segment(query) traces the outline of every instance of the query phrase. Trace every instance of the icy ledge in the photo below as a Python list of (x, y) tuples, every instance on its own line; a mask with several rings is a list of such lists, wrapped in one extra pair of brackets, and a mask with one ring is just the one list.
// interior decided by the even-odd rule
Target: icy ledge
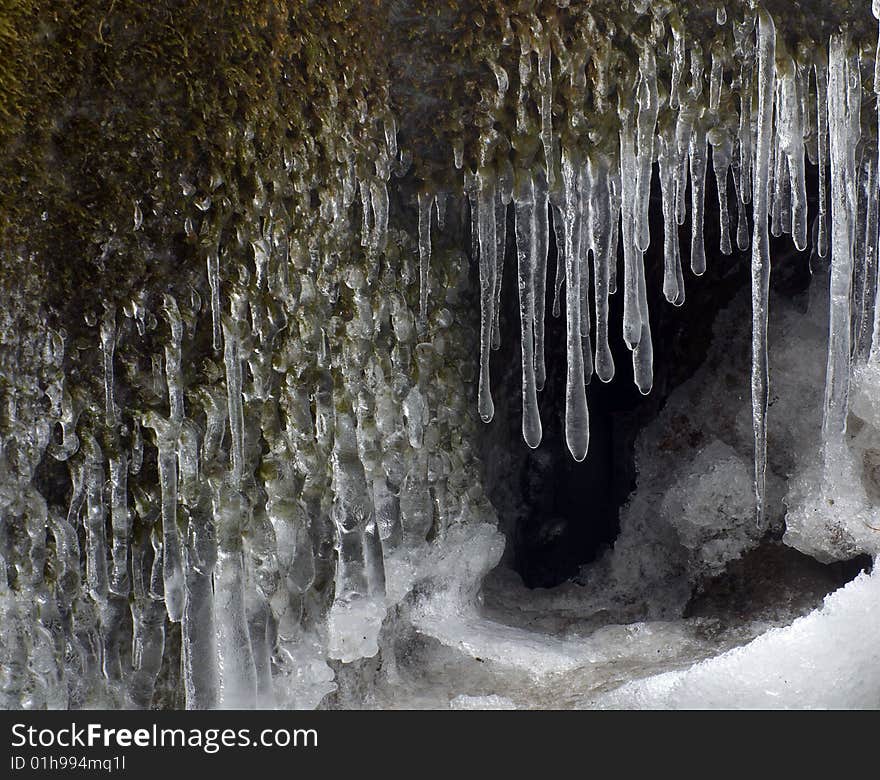
[(822, 607), (782, 628), (771, 629), (748, 644), (680, 671), (672, 671), (633, 681), (591, 701), (587, 705), (605, 708), (662, 708), (681, 709), (704, 708), (875, 708), (880, 706), (880, 625), (875, 616), (880, 597), (880, 576), (875, 569), (871, 575), (863, 574), (826, 598)]
[[(825, 598), (822, 606), (787, 625), (770, 627), (756, 623), (713, 635), (708, 622), (697, 619), (610, 624), (584, 635), (565, 625), (572, 612), (558, 609), (558, 630), (530, 630), (498, 612), (487, 616), (480, 596), (467, 583), (493, 566), (500, 551), (498, 532), (486, 525), (472, 534), (458, 533), (430, 567), (439, 588), (414, 601), (407, 617), (416, 633), (430, 646), (425, 680), (399, 669), (377, 690), (376, 706), (405, 707), (449, 707), (453, 709), (610, 708), (867, 708), (880, 707), (880, 624), (876, 619), (876, 605), (880, 599), (880, 573), (862, 574)], [(557, 607), (564, 606), (565, 595), (560, 592)]]

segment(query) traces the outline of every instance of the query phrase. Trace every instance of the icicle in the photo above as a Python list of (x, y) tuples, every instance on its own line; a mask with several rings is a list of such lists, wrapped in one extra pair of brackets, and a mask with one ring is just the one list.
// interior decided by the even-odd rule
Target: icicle
[[(625, 271), (627, 266), (626, 259), (627, 249), (630, 254), (631, 277), (626, 284), (625, 295), (629, 292), (631, 283), (635, 288), (635, 302), (639, 332), (633, 350), (633, 361), (634, 381), (642, 394), (649, 393), (653, 382), (653, 354), (647, 297), (643, 253), (636, 245), (636, 214), (628, 215), (634, 221), (629, 232), (626, 228), (627, 209), (624, 209), (624, 241)], [(622, 149), (621, 158), (627, 160), (627, 169), (621, 172), (626, 177), (631, 179), (631, 170), (634, 162), (630, 156), (632, 151), (628, 148), (625, 156)], [(627, 297), (624, 301), (624, 319), (626, 325), (626, 309)], [(626, 146), (632, 144), (629, 139)]]
[[(727, 182), (732, 152), (732, 142), (729, 135), (725, 134), (717, 143), (712, 144), (712, 158), (718, 196), (720, 229), (720, 249), (723, 254), (728, 255), (732, 253), (730, 234), (727, 189)], [(710, 144), (713, 139), (710, 132)]]
[(134, 671), (129, 688), (129, 694), (135, 706), (141, 708), (150, 708), (156, 680), (161, 667), (164, 647), (166, 611), (161, 594), (161, 543), (151, 529), (159, 512), (154, 507), (153, 496), (136, 488), (134, 492), (134, 506), (139, 519), (131, 548), (132, 558), (132, 601), (131, 605), (132, 627), (132, 666)]
[(494, 415), (494, 406), (491, 395), (490, 368), (489, 364), (492, 330), (494, 319), (494, 302), (497, 242), (496, 230), (495, 181), (487, 171), (479, 171), (478, 176), (478, 210), (479, 265), (481, 312), (480, 347), (480, 373), (478, 395), (478, 411), (483, 422), (490, 422)]
[(104, 473), (102, 451), (92, 435), (86, 434), (83, 438), (83, 446), (85, 458), (83, 476), (84, 495), (86, 504), (86, 580), (89, 594), (98, 602), (106, 601), (109, 588), (108, 582), (105, 513), (103, 501)]
[(615, 368), (608, 341), (608, 281), (612, 247), (612, 232), (617, 229), (617, 225), (611, 214), (610, 191), (608, 177), (608, 162), (604, 159), (598, 162), (591, 157), (588, 163), (589, 189), (591, 201), (590, 216), (592, 224), (594, 276), (594, 286), (596, 321), (596, 342), (595, 365), (596, 374), (602, 382), (610, 382), (614, 375)]
[(116, 311), (114, 307), (107, 306), (102, 321), (100, 332), (101, 344), (103, 357), (105, 404), (105, 421), (108, 428), (113, 428), (117, 421), (117, 410), (114, 397), (114, 357), (116, 338)]
[(464, 190), (467, 196), (469, 209), (470, 221), (470, 233), (471, 241), (470, 260), (474, 263), (478, 263), (479, 253), (479, 219), (478, 215), (479, 209), (478, 191), (479, 187), (476, 175), (467, 170), (464, 175)]
[(549, 203), (546, 173), (539, 165), (534, 175), (533, 182), (535, 201), (535, 259), (533, 272), (535, 294), (534, 313), (535, 365), (535, 379), (537, 392), (542, 390), (546, 380), (545, 351), (545, 316), (548, 254), (549, 250)]
[(811, 66), (804, 64), (812, 61), (812, 53), (806, 50), (809, 47), (804, 47), (799, 52), (796, 62), (796, 83), (797, 93), (800, 105), (800, 114), (803, 119), (803, 136), (805, 153), (810, 164), (816, 165), (817, 161), (813, 144), (807, 143), (807, 139), (815, 138), (816, 130), (814, 125), (816, 112), (812, 103), (813, 96), (809, 89)]
[(857, 205), (856, 213), (850, 224), (853, 249), (853, 270), (851, 286), (851, 332), (852, 336), (851, 351), (853, 362), (858, 358), (859, 340), (863, 322), (866, 285), (868, 270), (868, 260), (865, 243), (870, 193), (869, 189), (873, 173), (871, 169), (873, 155), (862, 154), (855, 171), (855, 201)]
[[(331, 517), (336, 530), (337, 563), (333, 603), (329, 617), (328, 642), (331, 657), (344, 659), (372, 655), (384, 611), (382, 607), (382, 593), (375, 588), (383, 586), (384, 574), (378, 579), (369, 572), (368, 564), (378, 563), (366, 547), (367, 529), (375, 523), (374, 509), (363, 466), (359, 458), (354, 420), (349, 411), (336, 412), (334, 448), (331, 460), (334, 496)], [(414, 498), (418, 505), (416, 511), (404, 512), (404, 533), (409, 543), (423, 542), (431, 524), (431, 500), (427, 488), (427, 454), (419, 447), (418, 465), (410, 471), (401, 488), (401, 502)], [(378, 535), (370, 534), (372, 542), (378, 541)], [(417, 524), (411, 522), (417, 517), (421, 521)], [(374, 555), (382, 556), (378, 548)]]
[[(377, 177), (371, 183), (371, 203), (374, 220), (371, 248), (376, 253), (384, 252), (387, 242), (387, 236), (389, 212), (389, 200), (386, 180)], [(377, 161), (377, 169), (379, 165)]]
[(827, 257), (828, 251), (827, 186), (825, 182), (827, 176), (826, 169), (828, 158), (828, 56), (824, 48), (819, 49), (813, 66), (816, 78), (816, 130), (819, 164), (819, 238), (817, 250), (818, 257)]
[(636, 180), (635, 169), (636, 165), (633, 140), (633, 133), (627, 117), (623, 117), (620, 132), (620, 159), (622, 190), (622, 222), (624, 269), (624, 293), (623, 336), (628, 348), (632, 350), (637, 346), (641, 332), (641, 317), (638, 302), (637, 250), (634, 239), (634, 218), (633, 209), (635, 201), (634, 185)]
[(207, 256), (207, 272), (210, 291), (211, 309), (212, 313), (213, 341), (213, 349), (218, 352), (222, 347), (221, 334), (221, 314), (220, 291), (219, 264), (219, 254), (216, 249), (209, 252)]
[(722, 4), (716, 8), (716, 23), (720, 26), (726, 25), (727, 20), (727, 14), (725, 6)]
[(553, 190), (555, 182), (553, 152), (552, 109), (552, 100), (553, 90), (551, 66), (551, 48), (548, 41), (538, 53), (538, 79), (540, 87), (540, 135), (544, 153), (545, 167), (547, 174), (548, 189)]
[(711, 50), (710, 84), (709, 111), (717, 113), (719, 110), (722, 86), (723, 84), (723, 56), (720, 45), (717, 41)]
[(637, 89), (638, 114), (637, 121), (637, 180), (635, 189), (636, 203), (634, 211), (635, 221), (635, 245), (642, 253), (647, 250), (650, 242), (649, 221), (650, 194), (654, 155), (654, 137), (659, 108), (659, 102), (656, 73), (656, 61), (652, 46), (646, 44), (640, 53), (639, 66), (640, 79)]
[(359, 181), (359, 189), (361, 204), (361, 213), (362, 217), (361, 232), (361, 246), (365, 247), (369, 247), (372, 234), (372, 212), (370, 188), (369, 182), (366, 178)]
[(687, 181), (689, 150), (692, 144), (692, 138), (696, 116), (695, 110), (688, 106), (682, 106), (678, 114), (675, 131), (675, 149), (674, 190), (675, 218), (678, 225), (683, 225), (686, 217), (686, 209), (685, 196)]
[[(873, 90), (876, 94), (880, 94), (880, 27), (878, 27), (878, 39), (875, 54), (874, 71)], [(872, 0), (872, 14), (880, 23), (880, 0)], [(878, 112), (880, 112), (880, 106), (878, 106)]]
[(50, 513), (50, 529), (55, 541), (55, 559), (57, 568), (56, 577), (56, 582), (59, 595), (67, 602), (72, 603), (80, 588), (80, 547), (76, 527), (56, 513)]
[(515, 236), (517, 253), (519, 301), (521, 334), (522, 386), (522, 428), (523, 438), (529, 447), (536, 448), (540, 443), (542, 436), (541, 422), (538, 410), (536, 388), (533, 327), (535, 320), (535, 274), (538, 250), (534, 187), (531, 177), (525, 172), (520, 172), (517, 178), (517, 185), (514, 197)]
[(707, 163), (707, 139), (704, 121), (701, 116), (694, 124), (690, 140), (691, 213), (691, 269), (695, 275), (700, 276), (706, 271), (706, 263), (703, 232), (705, 191), (705, 179)]
[(589, 299), (590, 279), (590, 254), (593, 244), (591, 232), (590, 201), (589, 180), (586, 165), (582, 165), (578, 175), (578, 227), (579, 231), (578, 244), (580, 315), (580, 333), (582, 340), (585, 380), (589, 384), (593, 371), (593, 359), (590, 335), (591, 328)]
[[(875, 297), (873, 323), (873, 330), (871, 342), (871, 346), (868, 360), (872, 364), (877, 364), (880, 360), (880, 269), (878, 269), (877, 278), (877, 283), (875, 289)], [(875, 260), (880, 266), (880, 259)], [(877, 251), (875, 246), (875, 258)]]
[(393, 115), (389, 114), (383, 121), (383, 127), (388, 157), (392, 159), (396, 157), (398, 149), (397, 138), (397, 128), (396, 121)]
[[(771, 199), (770, 203), (771, 215), (771, 236), (778, 237), (790, 228), (790, 220), (783, 219), (783, 213), (785, 194), (785, 185), (788, 181), (787, 170), (787, 158), (780, 147), (779, 135), (777, 131), (778, 113), (776, 113), (777, 121), (773, 128), (771, 147)], [(776, 105), (779, 105), (778, 94), (779, 83), (777, 80), (777, 94)]]
[[(578, 192), (577, 221), (578, 229), (577, 246), (580, 269), (579, 277), (581, 289), (581, 338), (586, 339), (589, 346), (590, 330), (590, 308), (588, 304), (590, 288), (590, 259), (589, 254), (593, 246), (592, 226), (590, 218), (590, 183), (587, 174), (587, 165), (582, 165), (578, 175)], [(593, 351), (591, 347), (584, 355), (584, 359), (587, 363), (586, 374), (588, 383), (593, 372)]]
[(170, 418), (173, 423), (179, 425), (184, 416), (184, 402), (181, 366), (182, 355), (181, 349), (183, 329), (181, 316), (176, 302), (172, 295), (165, 294), (163, 306), (171, 333), (171, 338), (165, 347), (166, 380), (168, 391)]
[(205, 560), (204, 554), (199, 552), (198, 530), (192, 521), (188, 527), (187, 543), (185, 549), (185, 600), (182, 624), (182, 661), (186, 710), (206, 710), (217, 708), (220, 692), (217, 640), (217, 631), (214, 615), (214, 597), (213, 572), (216, 556), (215, 550), (211, 560)]
[(245, 576), (241, 536), (247, 511), (247, 501), (243, 495), (224, 486), (215, 488), (213, 511), (217, 523), (218, 555), (214, 578), (218, 665), (220, 676), (219, 706), (224, 709), (249, 709), (256, 707), (257, 677), (246, 618), (245, 597)]
[(865, 228), (863, 245), (864, 269), (861, 300), (859, 310), (858, 326), (855, 330), (856, 341), (854, 353), (860, 363), (866, 363), (872, 349), (873, 329), (877, 306), (876, 294), (878, 275), (878, 192), (877, 159), (869, 154), (867, 165), (868, 169), (866, 181), (866, 209)]
[(432, 196), (426, 192), (420, 192), (417, 197), (418, 205), (418, 240), (420, 283), (420, 319), (423, 327), (426, 326), (428, 305), (429, 287), (429, 273), (431, 253), (431, 214)]
[[(80, 410), (73, 400), (62, 379), (60, 386), (57, 390), (57, 397), (58, 411), (57, 422), (61, 426), (62, 440), (60, 445), (54, 442), (50, 442), (48, 450), (54, 459), (61, 461), (67, 460), (80, 448), (79, 439), (75, 432)], [(51, 395), (51, 390), (47, 388), (47, 395)]]
[(609, 294), (614, 295), (617, 291), (618, 261), (618, 245), (620, 233), (621, 207), (622, 189), (619, 164), (611, 168), (609, 175), (613, 227), (609, 269)]
[(826, 469), (832, 466), (844, 445), (850, 370), (850, 314), (853, 265), (853, 201), (855, 196), (854, 155), (859, 136), (853, 132), (856, 119), (850, 112), (857, 108), (850, 89), (851, 65), (848, 61), (849, 36), (844, 34), (834, 34), (830, 42), (828, 78), (828, 105), (831, 175), (831, 269), (829, 338), (823, 425), (823, 438)]
[(203, 465), (213, 463), (218, 456), (225, 429), (226, 420), (228, 415), (228, 402), (221, 389), (216, 387), (200, 386), (196, 392), (205, 414), (206, 420), (205, 434), (203, 439), (201, 457)]
[[(878, 219), (878, 205), (876, 201), (878, 195), (875, 184), (871, 213), (873, 222), (869, 223), (867, 245), (872, 247), (873, 251), (876, 280), (874, 291), (873, 328), (871, 336), (868, 360), (872, 363), (876, 363), (880, 358), (880, 249), (878, 245), (877, 225), (873, 223)], [(880, 178), (880, 0), (872, 0), (872, 13), (878, 20), (878, 40), (875, 59), (875, 65), (873, 89), (877, 106), (878, 125), (877, 146), (878, 159), (876, 169), (878, 178)]]
[(675, 152), (672, 147), (673, 141), (667, 138), (665, 134), (661, 134), (659, 141), (659, 165), (664, 225), (664, 274), (663, 291), (667, 301), (679, 307), (684, 303), (685, 295), (684, 281), (681, 266), (678, 229), (678, 225), (675, 218), (674, 207), (675, 199), (674, 188)]
[(756, 512), (758, 524), (763, 524), (765, 509), (766, 433), (766, 417), (769, 393), (768, 384), (767, 328), (768, 316), (770, 261), (768, 227), (769, 169), (774, 97), (776, 33), (772, 18), (761, 9), (758, 14), (757, 48), (758, 94), (757, 140), (755, 154), (755, 174), (752, 253), (752, 364), (751, 375), (753, 424), (755, 443), (755, 478)]
[(447, 194), (443, 192), (436, 193), (434, 203), (436, 210), (437, 221), (439, 230), (442, 231), (445, 229), (447, 202)]
[(749, 246), (748, 220), (740, 191), (740, 176), (734, 176), (735, 195), (737, 204), (737, 246), (740, 251), (745, 252)]
[(552, 208), (554, 237), (557, 250), (557, 261), (554, 288), (554, 299), (552, 311), (553, 317), (558, 318), (561, 314), (561, 291), (565, 281), (565, 237), (563, 208), (555, 202), (551, 195), (550, 202)]
[(649, 392), (652, 382), (652, 366), (653, 362), (645, 279), (643, 253), (638, 247), (636, 232), (638, 224), (636, 209), (640, 206), (635, 188), (637, 184), (636, 162), (633, 135), (628, 114), (618, 108), (621, 118), (620, 141), (620, 170), (622, 189), (622, 226), (624, 262), (624, 340), (632, 351), (635, 383), (643, 394)]
[(176, 622), (181, 619), (183, 607), (183, 592), (184, 588), (182, 554), (177, 522), (178, 477), (177, 472), (177, 444), (179, 425), (163, 418), (155, 412), (148, 412), (144, 419), (144, 425), (153, 429), (155, 433), (158, 452), (158, 472), (161, 497), (162, 537), (162, 577), (164, 597), (169, 619)]
[[(742, 64), (740, 72), (740, 108), (738, 133), (739, 149), (739, 174), (737, 188), (740, 206), (749, 203), (751, 198), (752, 162), (753, 153), (752, 144), (752, 77), (753, 71), (750, 59)], [(745, 251), (749, 245), (738, 244), (741, 251)], [(740, 216), (743, 213), (740, 207)]]
[(807, 238), (807, 210), (804, 153), (804, 121), (801, 102), (798, 94), (794, 61), (788, 58), (785, 67), (780, 71), (779, 84), (779, 99), (777, 121), (780, 149), (786, 154), (790, 178), (791, 204), (791, 233), (796, 248), (801, 251), (806, 248)]
[(240, 484), (244, 471), (244, 418), (242, 398), (242, 372), (238, 323), (224, 317), (222, 325), (224, 336), (224, 360), (226, 372), (226, 383), (228, 406), (228, 414), (231, 436), (230, 452), (232, 463), (232, 478), (235, 485)]
[(585, 459), (589, 443), (589, 417), (585, 393), (583, 353), (580, 332), (580, 307), (579, 260), (574, 247), (576, 231), (578, 196), (577, 187), (578, 177), (575, 164), (567, 150), (563, 150), (562, 166), (564, 193), (566, 291), (566, 341), (567, 363), (565, 429), (567, 446), (574, 459), (579, 462)]
[(129, 547), (131, 534), (131, 518), (128, 508), (127, 477), (128, 471), (128, 463), (125, 454), (118, 454), (109, 458), (111, 515), (113, 541), (112, 554), (112, 574), (110, 580), (110, 590), (118, 596), (127, 597), (130, 590), (128, 570)]
[(491, 350), (499, 350), (501, 343), (500, 326), (501, 302), (504, 262), (506, 251), (507, 206), (501, 193), (502, 182), (500, 180), (496, 191), (498, 195), (495, 202), (496, 226), (496, 261), (493, 312)]
[(680, 29), (681, 23), (676, 14), (670, 25), (673, 38), (672, 60), (671, 83), (669, 101), (669, 105), (671, 109), (675, 110), (680, 107), (680, 96), (679, 94), (682, 74), (685, 63), (685, 51), (682, 30)]

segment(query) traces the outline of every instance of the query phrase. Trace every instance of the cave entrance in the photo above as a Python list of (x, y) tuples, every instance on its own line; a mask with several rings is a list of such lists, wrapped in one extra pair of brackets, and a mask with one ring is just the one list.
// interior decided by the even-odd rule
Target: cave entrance
[[(527, 587), (552, 587), (569, 580), (615, 542), (619, 529), (619, 512), (635, 486), (634, 447), (639, 431), (657, 415), (671, 391), (694, 373), (704, 360), (710, 343), (715, 315), (749, 282), (750, 250), (726, 256), (719, 252), (720, 233), (717, 198), (713, 177), (707, 177), (704, 235), (708, 269), (700, 278), (690, 272), (690, 221), (680, 228), (679, 235), (686, 290), (686, 304), (675, 308), (662, 297), (663, 231), (659, 186), (655, 175), (651, 210), (651, 244), (644, 257), (654, 353), (654, 386), (649, 396), (642, 396), (633, 383), (631, 354), (621, 339), (623, 262), (618, 257), (618, 292), (610, 298), (610, 344), (616, 368), (613, 381), (605, 385), (594, 375), (587, 388), (590, 417), (590, 449), (582, 464), (572, 460), (564, 441), (564, 404), (566, 369), (564, 316), (552, 317), (557, 255), (554, 232), (550, 230), (546, 311), (546, 385), (538, 397), (544, 436), (537, 450), (528, 449), (521, 436), (520, 337), (513, 210), (509, 208), (501, 317), (502, 344), (490, 359), (495, 415), (493, 422), (481, 427), (480, 450), (485, 464), (487, 489), (508, 542), (502, 564), (518, 573)], [(809, 265), (802, 262), (774, 265), (773, 288), (790, 294), (805, 289), (809, 282)], [(772, 241), (772, 251), (782, 258), (793, 251)]]

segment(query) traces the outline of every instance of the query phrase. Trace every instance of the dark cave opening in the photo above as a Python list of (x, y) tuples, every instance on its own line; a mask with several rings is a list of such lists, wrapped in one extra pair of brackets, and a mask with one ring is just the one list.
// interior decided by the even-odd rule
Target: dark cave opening
[[(631, 354), (621, 338), (622, 294), (610, 296), (609, 339), (615, 365), (615, 378), (606, 385), (594, 375), (586, 388), (590, 415), (590, 447), (586, 459), (579, 464), (571, 458), (564, 441), (565, 317), (552, 317), (557, 252), (551, 227), (546, 302), (546, 385), (538, 397), (544, 436), (538, 449), (528, 449), (521, 436), (520, 337), (513, 207), (509, 207), (501, 315), (502, 346), (490, 358), (495, 414), (494, 421), (482, 428), (481, 445), (489, 496), (499, 515), (499, 526), (508, 540), (503, 565), (515, 570), (527, 587), (553, 587), (569, 580), (615, 542), (619, 529), (619, 512), (636, 485), (635, 444), (639, 432), (659, 413), (671, 392), (694, 373), (706, 358), (716, 314), (749, 284), (751, 248), (739, 252), (734, 239), (732, 255), (721, 254), (718, 197), (711, 165), (707, 167), (704, 239), (708, 270), (699, 278), (690, 271), (691, 216), (678, 229), (686, 291), (685, 305), (676, 308), (663, 298), (663, 230), (660, 188), (656, 170), (652, 181), (651, 243), (644, 257), (654, 353), (654, 383), (651, 393), (643, 397), (634, 385)], [(771, 238), (772, 291), (794, 299), (808, 288), (811, 276), (810, 245), (803, 253), (794, 249), (789, 235)], [(816, 214), (817, 169), (807, 165), (809, 212)], [(727, 180), (731, 235), (736, 237), (736, 196), (730, 175)], [(622, 256), (618, 253), (618, 278), (622, 280)], [(593, 320), (591, 343), (595, 344), (595, 324)]]

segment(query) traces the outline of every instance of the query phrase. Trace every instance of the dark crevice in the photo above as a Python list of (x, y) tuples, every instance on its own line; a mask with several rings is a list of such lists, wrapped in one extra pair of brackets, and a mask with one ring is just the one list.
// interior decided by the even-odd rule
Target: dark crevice
[(867, 555), (861, 555), (849, 560), (824, 564), (778, 541), (765, 543), (729, 564), (724, 572), (700, 585), (686, 608), (684, 617), (720, 619), (724, 625), (733, 625), (744, 620), (773, 620), (795, 613), (804, 614), (819, 607), (825, 597), (851, 581), (863, 571), (871, 572), (873, 559)]

